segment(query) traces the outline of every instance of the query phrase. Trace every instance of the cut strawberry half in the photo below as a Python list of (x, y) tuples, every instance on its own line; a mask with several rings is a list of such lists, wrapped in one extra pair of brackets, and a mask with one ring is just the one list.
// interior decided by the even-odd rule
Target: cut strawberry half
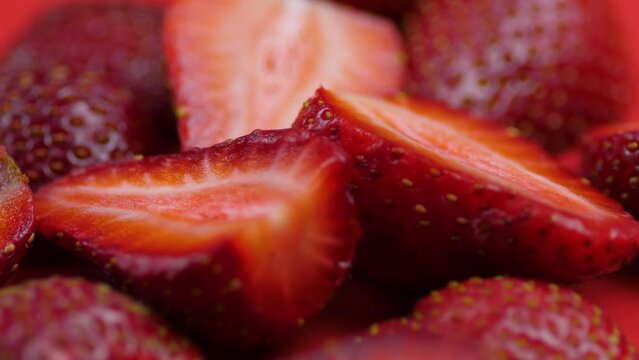
[(437, 106), (400, 97), (387, 100), (320, 89), (305, 105), (295, 125), (329, 137), (339, 143), (356, 159), (352, 172), (352, 186), (365, 235), (358, 258), (359, 269), (372, 276), (392, 284), (418, 289), (450, 279), (479, 274), (510, 272), (564, 281), (575, 281), (616, 270), (627, 263), (637, 252), (636, 238), (639, 234), (639, 225), (617, 204), (564, 170), (540, 149), (526, 141), (512, 137), (504, 130)]
[(290, 127), (301, 104), (320, 84), (343, 90), (378, 95), (392, 94), (403, 86), (405, 71), (401, 55), (403, 50), (401, 36), (390, 21), (328, 2), (304, 0), (226, 0), (213, 2), (208, 0), (184, 0), (176, 3), (168, 12), (165, 33), (171, 76), (177, 98), (180, 134), (183, 148), (203, 147), (248, 133), (255, 129), (269, 129)]
[(27, 246), (34, 240), (34, 209), (32, 192), (28, 184), (28, 178), (21, 173), (18, 167), (3, 147), (0, 146), (0, 270), (0, 283), (4, 282), (9, 276), (11, 272), (17, 269), (19, 261), (26, 255)]
[(344, 278), (349, 268), (359, 237), (355, 208), (347, 194), (348, 158), (343, 151), (330, 142), (299, 131), (283, 130), (259, 132), (206, 149), (134, 161), (100, 165), (80, 171), (44, 187), (36, 195), (38, 229), (57, 243), (95, 262), (128, 290), (169, 313), (179, 323), (191, 329), (197, 338), (222, 345), (243, 347), (277, 338), (321, 309)]

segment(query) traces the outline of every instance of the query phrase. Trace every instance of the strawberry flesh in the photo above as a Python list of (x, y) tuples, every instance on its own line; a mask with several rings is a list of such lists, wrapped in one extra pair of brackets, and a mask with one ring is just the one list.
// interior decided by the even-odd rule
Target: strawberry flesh
[(5, 149), (0, 146), (0, 247), (0, 283), (5, 282), (12, 272), (16, 270), (21, 259), (26, 255), (27, 247), (33, 242), (34, 230), (34, 211), (33, 196), (28, 184), (28, 179), (22, 174), (12, 158), (8, 155)]
[(255, 129), (274, 129), (290, 127), (301, 104), (321, 84), (339, 89), (376, 95), (392, 94), (403, 87), (405, 68), (400, 56), (403, 49), (401, 36), (390, 21), (351, 9), (326, 2), (305, 0), (231, 0), (212, 2), (208, 0), (183, 0), (171, 7), (168, 13), (165, 32), (170, 72), (178, 106), (179, 130), (183, 148), (203, 147), (246, 134)]
[(482, 274), (516, 273), (562, 281), (577, 281), (616, 270), (630, 261), (637, 251), (636, 239), (639, 234), (639, 225), (618, 205), (564, 170), (534, 145), (509, 135), (506, 131), (435, 105), (399, 97), (387, 100), (320, 89), (305, 105), (295, 125), (333, 139), (355, 158), (351, 174), (352, 192), (358, 207), (364, 233), (356, 267), (365, 274), (393, 285), (418, 290), (453, 279)]
[(198, 149), (180, 154), (146, 158), (142, 160), (99, 165), (75, 173), (43, 187), (36, 195), (38, 230), (60, 245), (92, 261), (128, 290), (158, 307), (205, 342), (231, 347), (246, 347), (278, 338), (320, 310), (344, 279), (350, 266), (359, 237), (359, 229), (353, 203), (347, 194), (348, 158), (335, 144), (300, 131), (282, 130), (259, 132), (206, 149)]
[(33, 281), (0, 290), (0, 328), (5, 335), (0, 340), (0, 351), (3, 357), (9, 359), (120, 359), (124, 360), (145, 359), (151, 360), (170, 359), (203, 359), (202, 355), (185, 340), (168, 329), (155, 318), (148, 310), (127, 297), (112, 290), (105, 284), (97, 284), (77, 279), (53, 277), (48, 279)]
[(480, 0), (468, 2), (441, 0), (420, 0), (405, 24), (411, 68), (409, 91), (414, 95), (437, 100), (480, 116), (513, 126), (524, 135), (533, 139), (551, 151), (564, 150), (576, 141), (587, 127), (619, 119), (629, 104), (632, 93), (629, 60), (609, 2), (596, 0), (555, 0), (543, 1), (515, 0)]
[(452, 282), (447, 289), (436, 291), (416, 305), (415, 318), (427, 332), (437, 334), (451, 333), (477, 341), (503, 356), (497, 358), (518, 359), (547, 359), (554, 358), (577, 359), (603, 358), (614, 359), (636, 358), (635, 350), (613, 322), (606, 317), (598, 307), (584, 300), (575, 292), (555, 285), (508, 278), (481, 279), (475, 278), (462, 283)]

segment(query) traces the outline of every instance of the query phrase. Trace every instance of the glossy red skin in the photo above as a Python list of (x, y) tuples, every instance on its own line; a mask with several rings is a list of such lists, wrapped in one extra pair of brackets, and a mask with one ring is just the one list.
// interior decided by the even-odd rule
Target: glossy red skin
[[(56, 218), (55, 212), (44, 218), (41, 211), (37, 214), (39, 231), (59, 245), (91, 261), (102, 269), (108, 277), (131, 293), (151, 304), (190, 332), (194, 338), (213, 348), (245, 348), (280, 339), (298, 326), (298, 322), (319, 312), (345, 279), (350, 268), (338, 265), (351, 262), (359, 239), (359, 228), (352, 200), (346, 195), (346, 184), (348, 173), (347, 158), (343, 151), (331, 143), (302, 132), (291, 130), (269, 131), (256, 131), (250, 135), (205, 149), (198, 149), (174, 155), (151, 157), (138, 161), (99, 165), (53, 183), (38, 192), (37, 203), (56, 202), (55, 194), (50, 193), (57, 187), (73, 186), (87, 177), (128, 169), (140, 176), (144, 173), (154, 174), (156, 170), (164, 174), (188, 172), (190, 167), (199, 164), (205, 159), (214, 159), (235, 168), (239, 165), (274, 161), (271, 157), (281, 151), (293, 156), (308, 146), (313, 152), (317, 166), (330, 159), (332, 166), (326, 170), (330, 180), (321, 194), (315, 194), (313, 200), (318, 202), (315, 215), (319, 217), (331, 214), (332, 218), (319, 218), (326, 227), (326, 235), (339, 239), (338, 246), (322, 256), (330, 259), (334, 267), (326, 270), (325, 279), (304, 279), (309, 286), (304, 293), (293, 294), (298, 310), (282, 309), (280, 304), (271, 302), (252, 292), (253, 288), (241, 284), (249, 284), (256, 265), (250, 262), (252, 249), (242, 249), (247, 243), (229, 233), (227, 238), (213, 238), (207, 248), (186, 252), (183, 248), (173, 255), (172, 250), (163, 248), (129, 251), (126, 246), (99, 245), (95, 239), (75, 237), (76, 229), (93, 226), (89, 223), (73, 224), (67, 219)], [(168, 159), (178, 163), (171, 168), (162, 168)], [(257, 297), (263, 300), (260, 310), (252, 301)], [(134, 245), (136, 239), (126, 239)], [(139, 234), (141, 240), (146, 234)]]
[(333, 1), (349, 5), (360, 9), (395, 18), (399, 18), (411, 9), (416, 0), (394, 0), (390, 1), (386, 0), (333, 0)]
[[(522, 133), (554, 152), (563, 150), (577, 142), (581, 133), (590, 126), (619, 120), (632, 100), (633, 83), (630, 74), (631, 62), (624, 44), (627, 40), (614, 17), (614, 5), (596, 0), (579, 0), (539, 2), (540, 11), (532, 9), (538, 3), (527, 0), (480, 0), (462, 4), (445, 0), (422, 0), (416, 11), (409, 16), (405, 26), (411, 63), (411, 84), (408, 91), (415, 95), (441, 101), (453, 107), (469, 111), (473, 114), (519, 128)], [(560, 2), (566, 29), (548, 20), (556, 15)]]
[(613, 320), (619, 327), (622, 332), (635, 347), (639, 347), (639, 314), (636, 310), (639, 299), (639, 283), (635, 273), (617, 273), (612, 275), (596, 279), (576, 285), (573, 289), (581, 294), (587, 300), (601, 307), (603, 312)]
[(203, 359), (202, 355), (185, 340), (168, 329), (162, 324), (146, 309), (129, 298), (110, 289), (104, 284), (100, 285), (82, 280), (69, 278), (54, 277), (44, 280), (39, 280), (0, 290), (0, 328), (4, 333), (13, 335), (0, 338), (0, 355), (5, 358), (28, 359), (55, 357), (73, 359), (103, 358), (129, 360), (140, 359), (156, 360), (165, 359)]
[(19, 263), (26, 254), (28, 246), (32, 243), (34, 230), (34, 205), (32, 192), (28, 185), (28, 180), (21, 172), (11, 157), (7, 154), (6, 149), (0, 146), (0, 246), (2, 250), (0, 254), (0, 283), (4, 283), (17, 268)]
[(0, 102), (6, 104), (0, 111), (0, 140), (30, 180), (30, 184), (34, 189), (76, 168), (109, 160), (130, 158), (137, 154), (147, 153), (162, 137), (150, 119), (144, 119), (132, 93), (118, 83), (97, 74), (65, 67), (56, 67), (41, 70), (27, 71), (10, 71), (0, 74)]
[(436, 334), (455, 334), (460, 337), (473, 339), (481, 344), (502, 354), (501, 358), (516, 359), (536, 358), (545, 359), (559, 355), (571, 359), (601, 358), (618, 359), (637, 359), (636, 351), (613, 321), (595, 305), (583, 299), (575, 292), (555, 285), (509, 278), (480, 279), (474, 278), (460, 283), (451, 283), (448, 288), (433, 292), (430, 296), (418, 302), (415, 308), (414, 320), (420, 322), (425, 331)]
[(155, 152), (177, 149), (177, 142), (174, 126), (175, 122), (166, 72), (162, 42), (163, 10), (156, 7), (126, 3), (114, 4), (102, 3), (71, 4), (63, 6), (43, 15), (33, 26), (25, 36), (6, 57), (3, 67), (11, 69), (48, 69), (59, 64), (63, 64), (76, 69), (104, 73), (107, 78), (116, 80), (132, 91), (136, 99), (136, 105), (145, 111), (140, 115), (151, 119), (156, 128), (160, 128), (166, 133), (162, 140), (168, 144), (156, 144)]
[(598, 138), (585, 142), (583, 146), (583, 161), (582, 165), (586, 176), (593, 184), (603, 192), (621, 203), (628, 212), (637, 218), (639, 214), (639, 172), (636, 165), (639, 159), (639, 131), (628, 131)]
[[(301, 127), (332, 139), (344, 147), (355, 159), (352, 171), (352, 193), (358, 206), (363, 236), (354, 268), (362, 273), (390, 285), (420, 291), (433, 285), (470, 276), (508, 273), (567, 282), (574, 282), (617, 270), (630, 261), (637, 251), (636, 241), (639, 230), (639, 225), (615, 203), (608, 204), (612, 212), (620, 214), (617, 219), (600, 222), (581, 218), (567, 210), (556, 209), (461, 171), (452, 169), (420, 154), (352, 120), (355, 115), (328, 91), (320, 89), (300, 114), (294, 126)], [(573, 220), (588, 227), (591, 237), (572, 230), (570, 224)], [(415, 210), (416, 204), (422, 204), (427, 210), (425, 214)], [(530, 146), (536, 157), (545, 158), (541, 151)], [(612, 228), (620, 233), (616, 239), (609, 237)], [(455, 194), (455, 201), (448, 200), (448, 194)], [(411, 180), (411, 186), (405, 186), (404, 179)], [(430, 169), (438, 169), (434, 176)], [(454, 118), (461, 115), (450, 112)], [(305, 120), (316, 119), (311, 124)], [(329, 111), (333, 116), (327, 119)]]

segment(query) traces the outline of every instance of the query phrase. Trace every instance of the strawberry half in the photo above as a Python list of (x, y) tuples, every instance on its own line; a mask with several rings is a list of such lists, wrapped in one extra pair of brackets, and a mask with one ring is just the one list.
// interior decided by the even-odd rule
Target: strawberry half
[(34, 209), (32, 192), (28, 185), (28, 180), (20, 171), (18, 167), (3, 147), (0, 146), (0, 246), (2, 250), (0, 256), (0, 283), (4, 282), (14, 270), (16, 270), (21, 259), (25, 256), (28, 245), (32, 243), (34, 238)]
[(0, 290), (0, 328), (5, 335), (0, 339), (0, 355), (6, 359), (120, 359), (124, 360), (145, 359), (151, 360), (180, 359), (203, 359), (202, 355), (184, 339), (175, 334), (162, 324), (145, 308), (127, 297), (112, 290), (105, 284), (97, 284), (77, 279), (53, 277), (45, 280), (38, 280)]
[(388, 283), (418, 290), (447, 280), (482, 274), (496, 274), (507, 272), (564, 281), (576, 281), (616, 270), (630, 261), (637, 251), (636, 239), (639, 234), (639, 225), (615, 203), (564, 170), (534, 145), (511, 136), (506, 131), (435, 105), (399, 97), (387, 100), (320, 89), (305, 105), (295, 125), (330, 138), (345, 148), (355, 159), (352, 170), (352, 192), (359, 209), (364, 235), (356, 266), (365, 273)]
[(78, 72), (65, 66), (57, 66), (52, 68), (29, 71), (8, 71), (0, 74), (0, 143), (7, 147), (8, 151), (31, 181), (31, 186), (35, 188), (76, 168), (108, 160), (125, 158), (149, 151), (163, 138), (152, 121), (139, 116), (141, 112), (133, 95), (126, 88), (96, 73), (90, 72)]
[(639, 159), (639, 126), (630, 123), (624, 131), (620, 128), (607, 135), (587, 137), (584, 141), (583, 150), (583, 160), (582, 165), (584, 173), (589, 180), (606, 194), (617, 200), (635, 217), (639, 217), (639, 171), (636, 166)]
[(533, 139), (551, 151), (560, 151), (570, 146), (588, 126), (618, 120), (632, 99), (632, 78), (629, 74), (629, 61), (623, 45), (624, 38), (618, 28), (609, 1), (591, 0), (557, 0), (541, 1), (519, 0), (482, 0), (470, 1), (420, 0), (405, 24), (411, 65), (410, 92), (415, 95), (440, 101), (459, 109), (513, 126), (524, 135)]
[(208, 0), (181, 0), (169, 9), (165, 30), (167, 50), (172, 81), (177, 97), (180, 136), (183, 148), (203, 147), (248, 133), (255, 129), (273, 129), (289, 127), (293, 122), (301, 104), (320, 85), (350, 91), (378, 95), (391, 94), (402, 88), (405, 70), (401, 57), (403, 49), (401, 36), (390, 21), (327, 2), (307, 0), (225, 0), (212, 2)]
[(416, 305), (415, 321), (419, 322), (426, 332), (433, 334), (452, 334), (477, 341), (501, 355), (499, 359), (549, 359), (553, 358), (574, 359), (637, 359), (635, 350), (616, 326), (604, 315), (598, 307), (584, 300), (575, 292), (554, 285), (508, 278), (499, 278), (484, 280), (476, 278), (462, 283), (453, 282), (446, 290), (436, 291)]
[(354, 208), (347, 194), (348, 158), (339, 148), (330, 142), (303, 132), (283, 130), (259, 132), (206, 149), (199, 149), (175, 155), (146, 158), (142, 160), (100, 165), (74, 173), (42, 188), (36, 195), (36, 213), (39, 231), (62, 246), (94, 262), (125, 288), (163, 310), (182, 325), (190, 328), (197, 338), (222, 345), (244, 347), (278, 338), (321, 309), (343, 280), (350, 266), (359, 237), (358, 225)]
[(157, 7), (128, 3), (103, 3), (71, 4), (57, 8), (41, 17), (34, 25), (25, 37), (7, 57), (2, 67), (14, 70), (50, 69), (61, 64), (80, 72), (85, 71), (104, 73), (106, 77), (120, 82), (134, 93), (137, 105), (145, 111), (144, 115), (152, 119), (156, 127), (162, 127), (165, 132), (174, 126), (174, 120), (164, 58), (162, 36), (163, 10)]

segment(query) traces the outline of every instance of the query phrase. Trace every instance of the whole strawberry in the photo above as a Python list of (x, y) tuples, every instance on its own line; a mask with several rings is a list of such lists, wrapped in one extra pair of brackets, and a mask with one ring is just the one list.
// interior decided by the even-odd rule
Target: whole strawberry
[(481, 0), (469, 1), (421, 0), (405, 24), (411, 67), (411, 83), (409, 89), (412, 94), (441, 101), (449, 105), (514, 127), (522, 134), (535, 140), (551, 151), (566, 149), (589, 126), (618, 119), (628, 104), (631, 93), (628, 72), (628, 62), (621, 43), (623, 38), (617, 29), (608, 1), (592, 0)]
[(0, 339), (0, 358), (7, 359), (147, 359), (202, 359), (201, 355), (185, 340), (171, 331), (150, 314), (149, 310), (130, 299), (112, 290), (106, 284), (97, 284), (77, 279), (53, 277), (48, 279), (34, 281), (0, 290), (0, 329), (4, 335)]
[(8, 71), (0, 74), (0, 144), (4, 145), (30, 180), (33, 188), (66, 173), (71, 169), (109, 160), (126, 158), (148, 151), (161, 137), (154, 125), (140, 116), (141, 112), (133, 95), (127, 88), (113, 82), (102, 75), (91, 72), (76, 72), (65, 66), (58, 66), (47, 70), (25, 71)]
[(598, 307), (584, 300), (575, 292), (554, 285), (510, 278), (497, 278), (485, 280), (476, 278), (462, 283), (453, 282), (447, 289), (434, 292), (416, 305), (415, 321), (429, 334), (453, 334), (480, 342), (483, 346), (498, 350), (502, 358), (513, 359), (636, 359), (635, 350), (614, 324), (605, 316)]
[(606, 194), (619, 201), (627, 211), (637, 218), (639, 214), (639, 172), (637, 165), (639, 158), (639, 130), (618, 131), (607, 135), (593, 137), (585, 140), (583, 147), (583, 172), (592, 183)]
[(0, 283), (4, 282), (13, 271), (17, 269), (19, 263), (26, 254), (27, 246), (34, 240), (34, 208), (32, 192), (28, 185), (28, 180), (23, 174), (4, 148), (0, 146), (0, 272)]
[(162, 32), (163, 10), (156, 7), (138, 4), (112, 3), (88, 3), (66, 5), (45, 14), (35, 25), (27, 35), (8, 56), (4, 66), (13, 69), (22, 69), (48, 68), (61, 64), (80, 71), (89, 70), (94, 72), (105, 73), (107, 77), (116, 79), (133, 91), (139, 105), (161, 126), (160, 118), (164, 120), (172, 115), (170, 95), (167, 84), (162, 43)]

